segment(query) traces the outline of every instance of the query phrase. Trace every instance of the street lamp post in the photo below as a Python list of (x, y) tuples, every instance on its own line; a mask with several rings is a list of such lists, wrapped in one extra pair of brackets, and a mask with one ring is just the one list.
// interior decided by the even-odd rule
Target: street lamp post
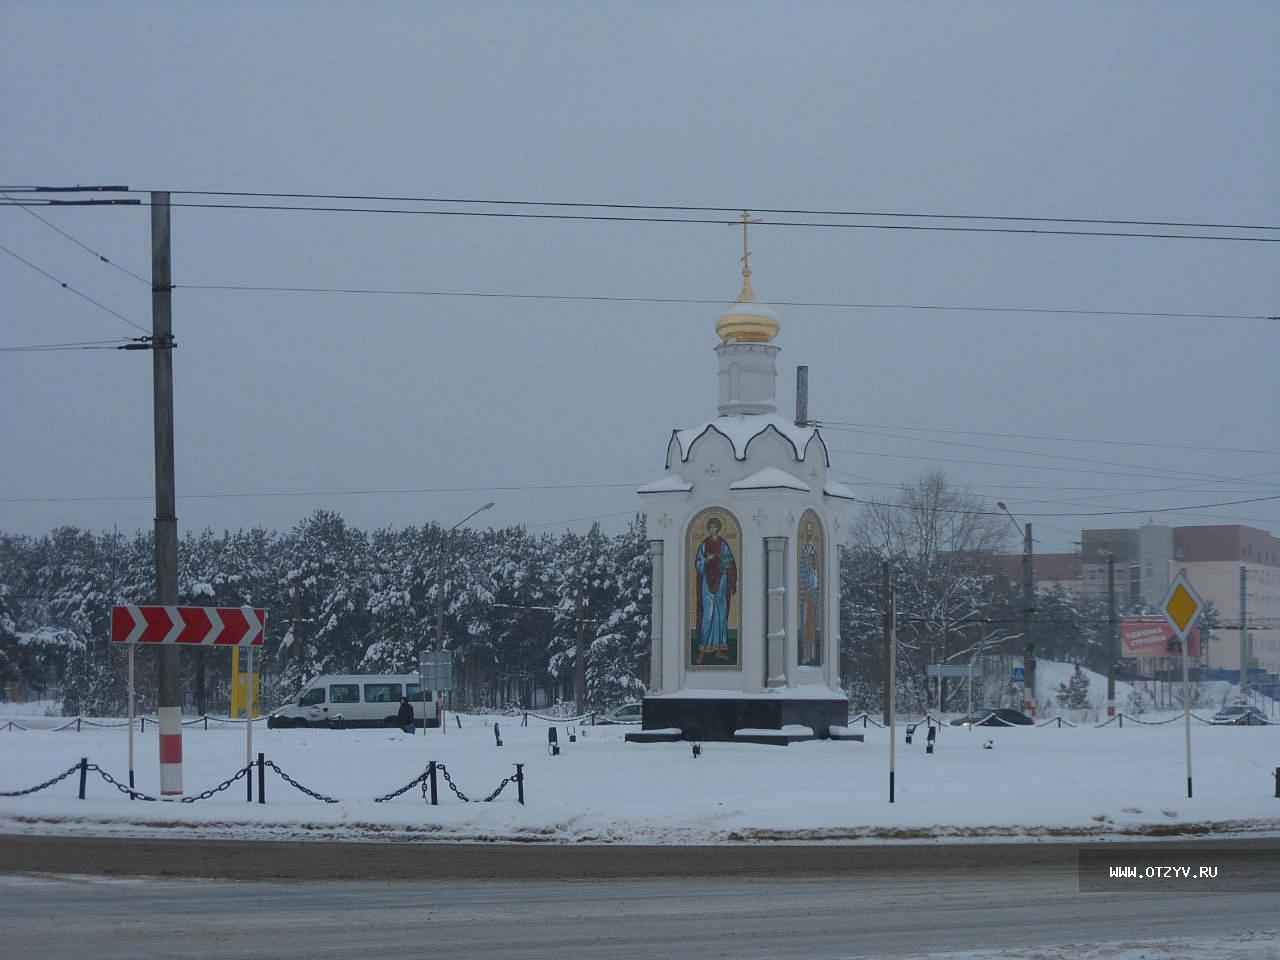
[(445, 553), (447, 548), (448, 539), (452, 532), (478, 514), (491, 508), (495, 505), (491, 500), (478, 508), (456, 523), (443, 534), (437, 553), (436, 588), (437, 598), (435, 650), (440, 652), (444, 647), (444, 579), (443, 574)]
[[(443, 534), (437, 551), (436, 582), (437, 603), (436, 618), (435, 650), (438, 652), (444, 649), (444, 579), (443, 575), (444, 561), (448, 540), (453, 531), (479, 513), (494, 507), (494, 502), (490, 501), (481, 506), (456, 523)], [(443, 713), (439, 713), (442, 734), (445, 730), (444, 717)]]
[(1033, 547), (1032, 525), (1029, 521), (1022, 528), (1003, 501), (996, 504), (1010, 519), (1016, 530), (1023, 535), (1022, 579), (1023, 595), (1023, 609), (1022, 614), (1024, 649), (1024, 710), (1030, 717), (1036, 715), (1034, 640), (1032, 634), (1031, 622), (1034, 610)]

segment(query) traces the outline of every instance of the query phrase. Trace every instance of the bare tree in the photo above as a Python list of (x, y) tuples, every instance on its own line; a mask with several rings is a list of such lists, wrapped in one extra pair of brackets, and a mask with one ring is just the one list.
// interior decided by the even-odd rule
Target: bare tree
[(1010, 630), (992, 612), (1006, 607), (1001, 594), (1008, 586), (995, 572), (991, 556), (1008, 542), (1008, 522), (986, 502), (951, 486), (942, 472), (932, 471), (901, 487), (892, 499), (867, 504), (851, 533), (851, 548), (863, 555), (874, 553), (890, 561), (899, 593), (899, 693), (920, 708), (927, 705), (926, 665), (935, 662), (969, 663), (998, 650), (1005, 642)]

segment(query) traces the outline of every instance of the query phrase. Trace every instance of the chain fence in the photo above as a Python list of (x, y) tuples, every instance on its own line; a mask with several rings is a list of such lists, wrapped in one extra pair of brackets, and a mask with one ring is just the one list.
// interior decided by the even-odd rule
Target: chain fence
[(265, 760), (265, 766), (269, 767), (274, 771), (288, 784), (306, 795), (329, 804), (339, 803), (339, 800), (320, 793), (305, 786), (290, 776), (273, 761)]
[(86, 770), (97, 772), (104, 781), (113, 786), (121, 793), (133, 799), (151, 802), (165, 802), (192, 803), (207, 799), (227, 789), (238, 781), (249, 775), (254, 768), (254, 764), (248, 764), (217, 785), (196, 795), (184, 796), (180, 798), (157, 797), (135, 789), (117, 780), (113, 776), (96, 764), (87, 764)]
[(32, 794), (51, 787), (80, 770), (82, 763), (77, 763), (63, 772), (35, 786), (25, 789), (13, 791), (0, 791), (0, 797), (14, 797)]
[[(130, 723), (128, 719), (118, 720), (97, 719), (78, 715), (64, 720), (51, 727), (31, 727), (13, 719), (5, 720), (0, 726), (0, 732), (9, 730), (59, 732), (73, 728), (79, 733), (84, 726), (104, 729), (129, 727)], [(180, 721), (183, 727), (202, 725), (207, 730), (210, 722), (224, 724), (242, 725), (247, 722), (264, 723), (269, 719), (265, 716), (258, 716), (249, 721), (242, 717), (235, 717), (205, 714)], [(155, 715), (140, 715), (134, 720), (141, 732), (145, 732), (147, 725), (157, 726), (159, 722)]]
[[(516, 773), (503, 779), (491, 793), (480, 801), (476, 801), (466, 795), (457, 787), (444, 764), (438, 763), (434, 767), (443, 777), (450, 790), (463, 802), (491, 802), (497, 798), (510, 783), (523, 781), (522, 765), (517, 765)], [(523, 790), (521, 796), (520, 802), (523, 803)]]
[(550, 717), (526, 711), (523, 715), (522, 726), (527, 727), (530, 718), (554, 724), (562, 724), (579, 723), (586, 720), (591, 720), (591, 725), (595, 725), (595, 719), (597, 715), (594, 711), (575, 716), (565, 717)]
[(374, 803), (384, 803), (403, 795), (416, 786), (420, 786), (425, 800), (428, 789), (428, 779), (430, 768), (429, 768), (400, 788), (384, 795), (374, 798)]

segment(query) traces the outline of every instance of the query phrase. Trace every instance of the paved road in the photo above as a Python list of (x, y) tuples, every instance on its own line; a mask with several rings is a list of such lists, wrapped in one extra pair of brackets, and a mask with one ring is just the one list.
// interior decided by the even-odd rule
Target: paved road
[[(23, 957), (310, 958), (429, 955), (433, 957), (504, 958), (775, 957), (779, 958), (896, 957), (924, 952), (1227, 934), (1280, 928), (1280, 897), (1274, 885), (1280, 842), (1220, 843), (1221, 859), (1243, 877), (1272, 883), (1271, 889), (1231, 893), (1078, 893), (1074, 847), (1053, 845), (1007, 845), (815, 848), (785, 847), (633, 848), (277, 844), (268, 853), (281, 860), (312, 857), (320, 847), (358, 873), (371, 868), (380, 847), (392, 876), (413, 859), (439, 875), (488, 875), (504, 864), (506, 879), (313, 882), (31, 874), (11, 870), (27, 839), (35, 850), (38, 838), (0, 838), (0, 918), (5, 956)], [(250, 866), (260, 845), (247, 843), (221, 857), (225, 865)], [(591, 880), (546, 879), (555, 876), (592, 876)]]

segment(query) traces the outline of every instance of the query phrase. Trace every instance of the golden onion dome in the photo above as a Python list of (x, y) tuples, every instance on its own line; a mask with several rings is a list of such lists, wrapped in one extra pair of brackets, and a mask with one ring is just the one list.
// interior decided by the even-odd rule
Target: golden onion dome
[(772, 309), (757, 300), (750, 283), (751, 270), (748, 266), (743, 271), (743, 284), (739, 295), (717, 321), (715, 326), (716, 332), (724, 343), (741, 342), (769, 342), (775, 338), (780, 328), (779, 319)]

